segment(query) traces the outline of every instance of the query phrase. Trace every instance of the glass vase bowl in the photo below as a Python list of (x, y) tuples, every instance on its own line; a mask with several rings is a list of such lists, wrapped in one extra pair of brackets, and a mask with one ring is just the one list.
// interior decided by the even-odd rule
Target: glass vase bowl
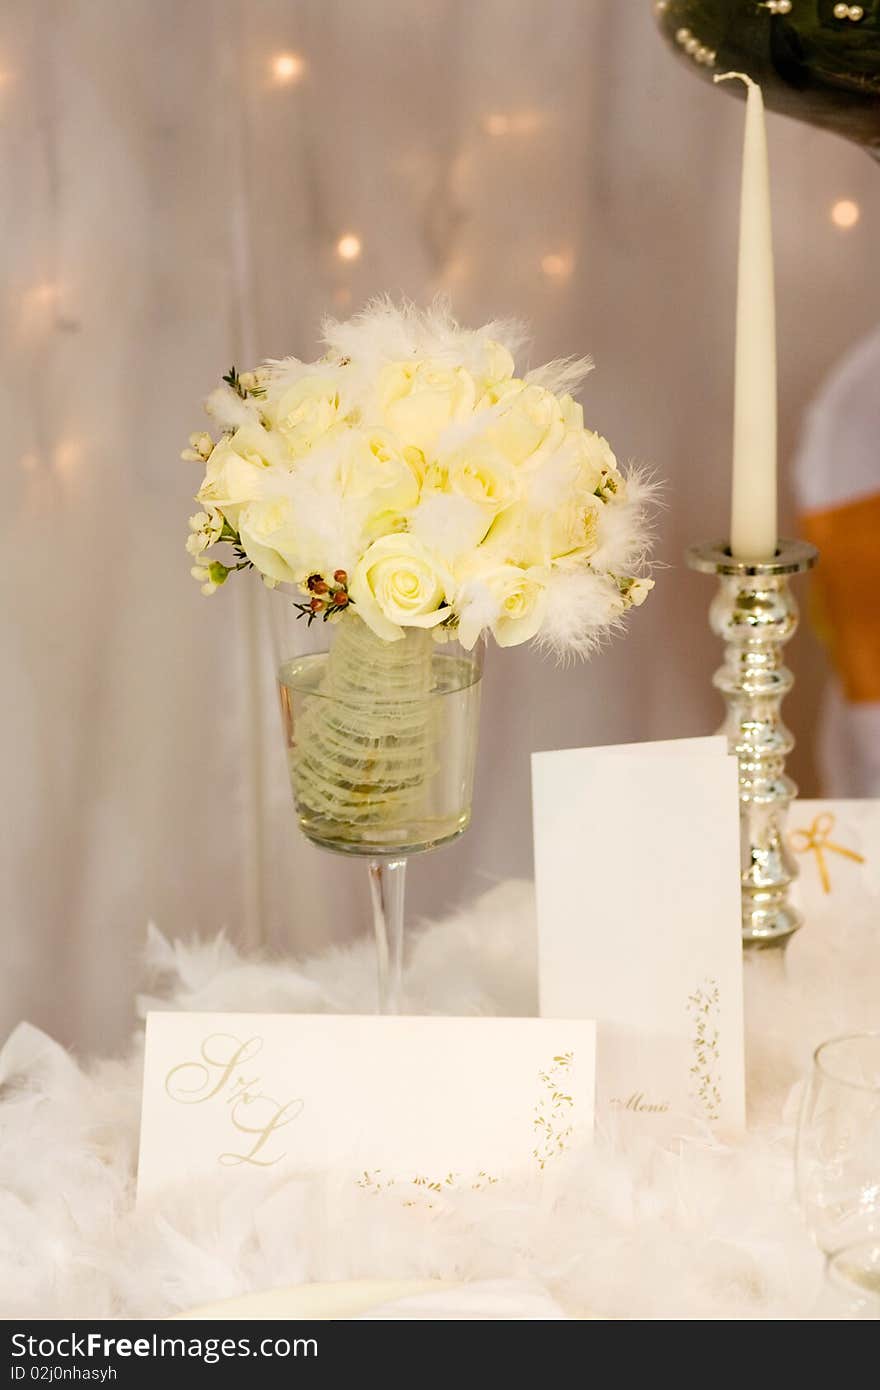
[(468, 652), (444, 629), (408, 628), (396, 642), (379, 639), (352, 608), (326, 621), (302, 615), (299, 595), (280, 587), (269, 592), (271, 625), (285, 746), (293, 797), (301, 830), (316, 845), (335, 852), (363, 857), (369, 861), (379, 949), (380, 1010), (396, 1012), (400, 985), (404, 873), (407, 857), (447, 844), (463, 833), (470, 821), (478, 731), (483, 642)]

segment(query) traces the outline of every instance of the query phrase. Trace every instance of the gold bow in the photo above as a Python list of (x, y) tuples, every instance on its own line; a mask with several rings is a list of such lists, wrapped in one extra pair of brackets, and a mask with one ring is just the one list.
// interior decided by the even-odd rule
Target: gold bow
[(812, 851), (815, 855), (818, 870), (824, 893), (830, 893), (831, 885), (825, 855), (825, 851), (831, 851), (858, 863), (865, 863), (864, 856), (857, 852), (832, 842), (829, 837), (834, 825), (834, 817), (831, 812), (817, 814), (810, 828), (793, 830), (790, 835), (790, 842), (795, 852), (804, 853)]

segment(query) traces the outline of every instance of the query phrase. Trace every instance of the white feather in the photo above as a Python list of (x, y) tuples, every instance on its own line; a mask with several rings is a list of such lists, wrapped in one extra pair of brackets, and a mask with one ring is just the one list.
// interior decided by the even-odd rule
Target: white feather
[[(875, 911), (868, 899), (845, 915), (819, 907), (787, 950), (784, 973), (768, 951), (745, 962), (749, 1130), (725, 1142), (704, 1134), (667, 1147), (646, 1135), (630, 1144), (599, 1123), (596, 1134), (539, 1204), (522, 1200), (515, 1186), (493, 1194), (449, 1189), (430, 1210), (407, 1208), (394, 1193), (371, 1194), (328, 1177), (254, 1172), (245, 1197), (236, 1173), (174, 1185), (158, 1200), (135, 1209), (134, 1184), (139, 1126), (142, 1034), (122, 1061), (80, 1065), (37, 1029), (15, 1032), (0, 1055), (2, 1145), (0, 1149), (0, 1305), (6, 1318), (159, 1318), (225, 1295), (316, 1280), (425, 1278), (479, 1281), (513, 1274), (536, 1280), (567, 1307), (614, 1319), (805, 1319), (821, 1281), (823, 1263), (793, 1198), (793, 1090), (821, 1038), (876, 1027), (880, 946)], [(450, 917), (411, 936), (403, 1003), (408, 1014), (522, 1016), (538, 1012), (532, 887), (506, 881)], [(366, 937), (301, 963), (242, 958), (228, 943), (177, 940), (173, 948), (155, 938), (151, 954), (163, 977), (151, 1006), (170, 1010), (373, 1013), (376, 1007), (374, 950)], [(508, 1316), (521, 1315), (512, 1292)], [(599, 805), (593, 832), (603, 833)]]
[(455, 595), (455, 607), (460, 619), (458, 631), (459, 641), (468, 650), (472, 650), (481, 633), (489, 632), (501, 614), (501, 602), (497, 593), (493, 591), (485, 581), (476, 576), (465, 581), (458, 589)]
[(472, 551), (479, 545), (486, 533), (488, 522), (485, 510), (469, 498), (447, 493), (427, 493), (410, 515), (409, 529), (426, 547), (449, 563)]
[(309, 373), (313, 368), (312, 364), (306, 364), (295, 357), (291, 356), (283, 359), (268, 359), (261, 365), (261, 375), (265, 375), (267, 382), (267, 397), (275, 397), (288, 386), (294, 383)]
[(558, 570), (552, 574), (548, 585), (546, 609), (535, 643), (540, 649), (550, 652), (560, 661), (572, 658), (584, 658), (591, 654), (611, 632), (622, 627), (621, 618), (624, 605), (615, 581), (605, 575), (582, 569)]
[(577, 450), (563, 442), (559, 449), (536, 469), (528, 474), (529, 496), (530, 507), (537, 513), (553, 513), (564, 507), (570, 502), (576, 482), (580, 466)]
[(259, 410), (252, 398), (243, 399), (225, 383), (212, 390), (205, 402), (205, 411), (225, 430), (234, 430), (242, 426), (259, 424), (260, 418)]
[(485, 370), (487, 343), (498, 341), (515, 356), (527, 337), (522, 325), (513, 320), (495, 320), (475, 330), (465, 329), (453, 317), (449, 301), (439, 296), (428, 309), (422, 310), (406, 299), (396, 304), (388, 295), (372, 299), (365, 308), (345, 322), (328, 317), (323, 324), (323, 339), (330, 353), (351, 360), (366, 379), (374, 381), (385, 364), (418, 357), (431, 357), (448, 367), (461, 366), (479, 377)]
[(634, 574), (644, 567), (654, 535), (652, 512), (658, 501), (659, 485), (645, 470), (632, 469), (624, 473), (624, 492), (613, 497), (599, 510), (598, 547), (590, 558), (593, 568), (624, 575)]
[(557, 395), (574, 394), (579, 390), (587, 376), (593, 370), (594, 364), (590, 356), (572, 357), (555, 360), (528, 371), (525, 378), (530, 384), (538, 385)]

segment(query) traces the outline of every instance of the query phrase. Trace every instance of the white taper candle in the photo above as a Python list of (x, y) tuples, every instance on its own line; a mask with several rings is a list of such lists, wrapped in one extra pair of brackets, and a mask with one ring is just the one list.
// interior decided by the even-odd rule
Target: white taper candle
[(728, 73), (715, 76), (715, 82), (736, 78), (747, 84), (747, 98), (742, 170), (736, 328), (734, 432), (730, 542), (734, 557), (759, 560), (773, 557), (777, 544), (777, 396), (775, 315), (770, 186), (763, 98), (760, 87), (743, 73)]

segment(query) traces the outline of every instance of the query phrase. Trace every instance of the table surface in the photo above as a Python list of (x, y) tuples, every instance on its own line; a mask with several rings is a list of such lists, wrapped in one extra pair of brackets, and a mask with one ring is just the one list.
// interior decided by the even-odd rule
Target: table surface
[[(794, 938), (785, 959), (766, 952), (745, 962), (749, 1133), (733, 1145), (693, 1138), (666, 1149), (644, 1140), (624, 1152), (599, 1138), (574, 1169), (569, 1186), (545, 1209), (494, 1211), (490, 1230), (474, 1218), (465, 1193), (449, 1192), (431, 1212), (412, 1213), (357, 1195), (330, 1200), (323, 1179), (263, 1183), (248, 1208), (227, 1188), (171, 1189), (159, 1208), (134, 1210), (134, 1181), (139, 1117), (140, 1043), (128, 1057), (83, 1066), (45, 1035), (23, 1024), (0, 1051), (0, 1250), (0, 1301), (7, 1317), (161, 1317), (256, 1293), (318, 1307), (349, 1299), (352, 1313), (380, 1294), (376, 1315), (402, 1289), (412, 1305), (405, 1316), (558, 1317), (591, 1315), (614, 1318), (796, 1318), (808, 1315), (821, 1279), (821, 1261), (808, 1236), (792, 1193), (793, 1089), (821, 1038), (877, 1025), (876, 982), (880, 965), (880, 926), (866, 913), (866, 921), (812, 921)], [(502, 883), (450, 921), (432, 924), (410, 942), (405, 1005), (412, 1012), (521, 1014), (535, 1011), (533, 898), (530, 884)], [(142, 1008), (242, 1009), (372, 1011), (376, 1001), (372, 955), (361, 943), (323, 959), (260, 965), (240, 959), (229, 943), (159, 943), (150, 948), (163, 980), (162, 992), (142, 999)]]

